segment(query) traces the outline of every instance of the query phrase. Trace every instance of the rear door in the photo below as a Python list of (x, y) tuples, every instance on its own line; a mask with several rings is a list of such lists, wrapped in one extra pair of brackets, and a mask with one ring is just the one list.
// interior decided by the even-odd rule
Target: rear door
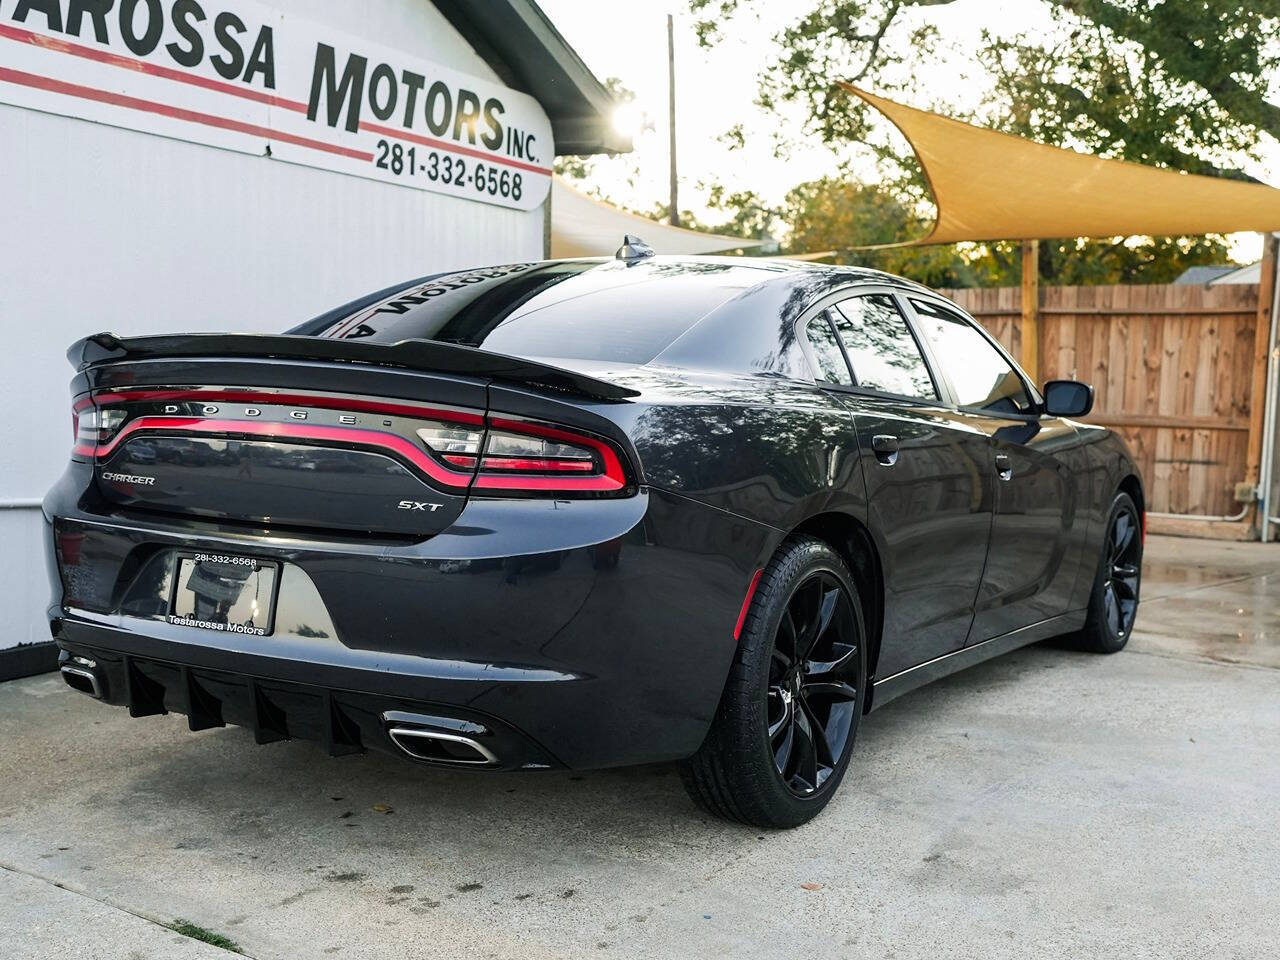
[(848, 405), (853, 415), (867, 491), (870, 527), (879, 541), (886, 582), (884, 637), (876, 672), (878, 680), (963, 647), (970, 629), (990, 533), (995, 479), (987, 435), (949, 409), (944, 393), (933, 378), (897, 297), (887, 291), (837, 298), (809, 320), (805, 336), (821, 375)]
[(1077, 520), (1076, 488), (1071, 467), (1077, 444), (1077, 433), (1068, 421), (1042, 415), (1039, 396), (996, 343), (970, 317), (930, 297), (906, 297), (919, 331), (957, 406), (957, 417), (987, 438), (989, 460), (997, 478), (994, 523), (970, 643), (980, 642), (1067, 612), (1077, 566), (1080, 524)]

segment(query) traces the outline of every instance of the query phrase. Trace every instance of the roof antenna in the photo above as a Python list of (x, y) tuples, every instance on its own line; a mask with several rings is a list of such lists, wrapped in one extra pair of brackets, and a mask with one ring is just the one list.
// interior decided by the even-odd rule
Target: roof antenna
[(654, 250), (638, 236), (625, 233), (623, 244), (616, 252), (615, 259), (632, 263), (655, 255)]

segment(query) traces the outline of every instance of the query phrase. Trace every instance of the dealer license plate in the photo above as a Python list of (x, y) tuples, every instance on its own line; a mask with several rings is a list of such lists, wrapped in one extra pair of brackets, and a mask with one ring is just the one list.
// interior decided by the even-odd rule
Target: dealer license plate
[(271, 634), (279, 573), (279, 564), (250, 557), (213, 554), (180, 554), (177, 559), (177, 571), (168, 619), (170, 623), (230, 633), (263, 636)]

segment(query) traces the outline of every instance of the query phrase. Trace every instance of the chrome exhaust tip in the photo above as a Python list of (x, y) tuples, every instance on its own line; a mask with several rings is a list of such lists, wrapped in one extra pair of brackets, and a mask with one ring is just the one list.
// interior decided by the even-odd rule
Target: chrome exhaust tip
[(499, 765), (498, 757), (478, 738), (489, 736), (489, 729), (479, 724), (448, 718), (427, 716), (396, 711), (389, 711), (382, 716), (389, 739), (403, 752), (412, 758), (443, 765), (471, 767), (490, 767)]
[(72, 661), (61, 666), (60, 671), (65, 682), (71, 687), (96, 699), (103, 699), (102, 689), (96, 673), (96, 662), (79, 657), (74, 657)]

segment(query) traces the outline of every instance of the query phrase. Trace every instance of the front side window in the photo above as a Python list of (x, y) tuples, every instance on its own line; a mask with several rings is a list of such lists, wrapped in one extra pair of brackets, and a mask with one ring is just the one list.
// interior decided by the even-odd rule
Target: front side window
[(831, 312), (840, 336), (845, 346), (857, 385), (871, 390), (903, 396), (937, 399), (937, 392), (917, 343), (891, 296), (878, 294), (854, 297), (839, 303)]
[(1027, 414), (1033, 412), (1033, 405), (1017, 372), (972, 323), (959, 314), (933, 304), (912, 299), (912, 305), (920, 320), (921, 330), (931, 346), (937, 362), (952, 385), (958, 406), (973, 408), (994, 414)]

